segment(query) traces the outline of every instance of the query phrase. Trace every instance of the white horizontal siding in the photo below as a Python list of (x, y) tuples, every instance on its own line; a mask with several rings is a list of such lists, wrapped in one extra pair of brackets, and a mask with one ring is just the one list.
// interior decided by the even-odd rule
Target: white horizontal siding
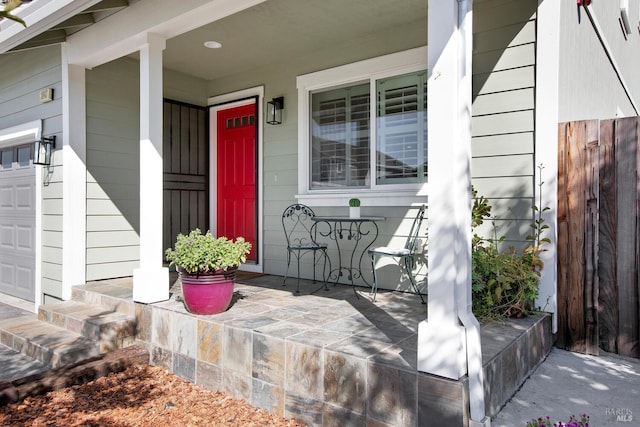
[(90, 265), (105, 263), (110, 263), (128, 261), (137, 261), (139, 257), (139, 246), (124, 246), (120, 244), (117, 246), (92, 248), (87, 250), (87, 264)]
[(60, 259), (62, 256), (62, 248), (55, 247), (49, 246), (44, 246), (42, 249), (42, 258), (47, 262), (52, 262), (47, 260), (53, 260)]
[(138, 265), (139, 253), (139, 73), (138, 62), (127, 58), (118, 60), (87, 71), (87, 277), (87, 281), (132, 275)]
[(87, 216), (108, 215), (120, 215), (121, 212), (135, 213), (139, 208), (139, 204), (137, 200), (127, 199), (119, 200), (115, 201), (110, 199), (93, 199), (87, 206)]
[[(498, 29), (516, 23), (524, 24), (536, 18), (535, 9), (537, 5), (537, 0), (474, 0), (474, 31), (480, 34), (484, 32)], [(498, 15), (501, 19), (495, 19)]]
[(138, 200), (139, 194), (139, 187), (135, 185), (102, 184), (94, 182), (87, 182), (87, 199), (101, 199), (105, 198), (108, 199), (112, 197), (116, 199), (112, 194), (116, 194), (118, 199)]
[[(51, 296), (55, 296), (61, 294), (60, 287), (61, 279), (53, 279), (43, 274), (41, 285), (41, 292), (43, 295), (43, 299), (42, 303), (45, 304), (48, 302), (47, 295)], [(46, 271), (49, 272), (52, 270), (46, 267)], [(58, 297), (54, 297), (55, 299), (59, 299)], [(45, 269), (45, 266), (42, 268)], [(51, 300), (48, 301), (51, 302)]]
[(43, 246), (57, 247), (61, 247), (62, 235), (62, 231), (56, 231), (44, 230), (41, 235), (42, 237), (42, 242)]
[(62, 280), (62, 266), (60, 263), (56, 263), (50, 262), (43, 260), (42, 272), (43, 282), (45, 278), (48, 279), (54, 289), (42, 290), (42, 292), (52, 295), (57, 295), (58, 289)]
[[(61, 58), (59, 46), (51, 46), (20, 52), (0, 55), (0, 129), (36, 120), (43, 120), (42, 135), (56, 135), (59, 141), (62, 137)], [(41, 275), (42, 283), (41, 292), (60, 297), (62, 292), (61, 279), (61, 262), (62, 222), (60, 202), (62, 196), (59, 181), (61, 156), (59, 150), (55, 150), (52, 161), (51, 175), (47, 175), (45, 185), (41, 188), (43, 201), (40, 214), (42, 219)], [(39, 101), (39, 91), (45, 88), (54, 88), (54, 101), (42, 104)], [(35, 295), (38, 302), (42, 299), (41, 295)]]
[(62, 215), (62, 199), (57, 198), (53, 199), (49, 198), (44, 199), (43, 197), (42, 204), (42, 209), (49, 214)]
[(490, 30), (481, 26), (475, 25), (479, 19), (483, 19), (482, 14), (476, 15), (474, 25), (475, 34), (473, 43), (475, 52), (484, 52), (493, 50), (498, 46), (503, 45), (507, 40), (507, 46), (512, 47), (534, 43), (536, 39), (535, 28), (535, 21), (532, 20), (525, 23), (519, 22)]
[(43, 198), (48, 198), (52, 199), (57, 198), (62, 198), (62, 193), (63, 191), (61, 182), (50, 182), (42, 188), (42, 194)]
[(531, 218), (533, 202), (533, 198), (514, 197), (516, 198), (499, 198), (487, 199), (492, 208), (491, 211), (491, 215), (500, 218), (526, 219)]
[(479, 73), (473, 75), (473, 92), (474, 96), (490, 93), (501, 92), (512, 90), (516, 90), (528, 87), (534, 87), (535, 83), (535, 68), (532, 66), (525, 67), (487, 73)]
[(99, 232), (108, 230), (111, 231), (128, 231), (132, 229), (133, 225), (127, 218), (122, 215), (87, 215), (87, 232)]
[(473, 178), (501, 177), (518, 176), (531, 176), (534, 172), (533, 159), (531, 154), (520, 154), (495, 157), (477, 157), (473, 158), (472, 162)]
[(533, 177), (529, 176), (515, 176), (513, 177), (501, 177), (479, 178), (473, 179), (473, 184), (479, 195), (489, 195), (488, 198), (531, 198), (534, 196), (533, 191)]
[(114, 230), (108, 231), (95, 231), (88, 234), (87, 245), (92, 248), (111, 247), (118, 247), (119, 245), (128, 246), (134, 246), (139, 244), (139, 236), (135, 231), (131, 230), (120, 231)]
[(491, 51), (474, 54), (473, 69), (474, 73), (485, 73), (525, 67), (530, 66), (535, 64), (535, 45), (533, 43), (524, 45), (512, 47), (508, 47), (504, 50), (501, 48)]
[(521, 133), (502, 135), (493, 135), (478, 137), (474, 137), (472, 141), (473, 151), (474, 156), (479, 157), (508, 155), (534, 152), (534, 141), (533, 132), (523, 132)]
[(108, 263), (102, 262), (98, 264), (91, 264), (87, 265), (87, 281), (98, 280), (106, 278), (128, 277), (132, 275), (133, 270), (139, 267), (139, 261), (119, 261), (114, 263)]
[[(530, 0), (482, 0), (474, 3), (473, 111), (472, 124), (472, 182), (479, 195), (486, 197), (493, 208), (491, 213), (499, 227), (498, 236), (504, 235), (507, 241), (513, 243), (523, 242), (530, 230), (529, 225), (533, 219), (531, 210), (534, 186), (535, 158), (534, 148), (535, 116), (536, 9), (538, 2)], [(488, 220), (475, 232), (489, 237), (493, 231)]]
[(472, 119), (472, 128), (474, 136), (496, 135), (523, 132), (529, 132), (534, 130), (534, 114), (533, 110), (524, 111), (508, 112), (483, 116), (474, 116)]
[(55, 231), (62, 232), (62, 215), (42, 215), (42, 227), (43, 231)]
[(128, 159), (126, 154), (100, 152), (98, 155), (97, 151), (95, 157), (100, 157), (99, 162), (101, 165), (108, 164), (114, 164), (114, 167), (100, 166), (91, 166), (91, 170), (87, 177), (88, 182), (95, 183), (99, 185), (104, 184), (110, 184), (139, 186), (139, 175), (138, 171), (131, 168), (138, 165), (131, 160), (129, 155)]
[(483, 95), (479, 95), (475, 98), (473, 106), (473, 112), (475, 116), (494, 114), (509, 111), (531, 110), (535, 107), (534, 88), (526, 88), (524, 89), (512, 90), (501, 92), (496, 92)]

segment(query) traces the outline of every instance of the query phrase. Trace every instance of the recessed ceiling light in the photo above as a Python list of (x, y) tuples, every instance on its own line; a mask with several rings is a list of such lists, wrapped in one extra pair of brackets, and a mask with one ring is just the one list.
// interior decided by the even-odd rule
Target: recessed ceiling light
[(206, 41), (205, 43), (204, 41), (204, 46), (208, 48), (215, 49), (223, 47), (221, 46), (223, 45), (219, 42), (215, 41)]

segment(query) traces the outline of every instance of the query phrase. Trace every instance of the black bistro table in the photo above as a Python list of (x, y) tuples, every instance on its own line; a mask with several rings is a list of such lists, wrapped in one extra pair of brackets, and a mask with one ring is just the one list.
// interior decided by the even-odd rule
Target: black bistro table
[[(350, 281), (351, 285), (355, 285), (355, 280), (362, 280), (369, 288), (373, 285), (362, 275), (362, 259), (377, 238), (379, 231), (377, 222), (384, 221), (385, 217), (370, 216), (366, 217), (332, 216), (316, 216), (312, 218), (317, 224), (317, 231), (319, 235), (335, 242), (338, 254), (337, 267), (332, 269), (329, 274), (329, 280), (338, 283), (343, 276)], [(346, 248), (349, 242), (352, 248)], [(343, 263), (343, 256), (348, 258)]]

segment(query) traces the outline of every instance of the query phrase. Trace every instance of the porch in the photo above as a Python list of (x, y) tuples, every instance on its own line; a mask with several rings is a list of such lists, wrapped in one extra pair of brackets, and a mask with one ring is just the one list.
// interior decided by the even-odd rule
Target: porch
[[(199, 316), (188, 313), (182, 304), (179, 281), (173, 285), (170, 301), (152, 304), (135, 304), (137, 323), (136, 340), (147, 345), (151, 356), (150, 362), (192, 382), (224, 392), (280, 415), (295, 418), (309, 425), (367, 425), (373, 423), (380, 426), (443, 425), (467, 425), (469, 398), (466, 376), (457, 382), (417, 372), (417, 323), (426, 317), (426, 308), (414, 294), (380, 291), (374, 303), (364, 288), (358, 288), (359, 298), (350, 286), (338, 285), (309, 294), (320, 286), (305, 280), (298, 295), (294, 294), (294, 278), (283, 288), (281, 276), (241, 274), (238, 278), (233, 302), (228, 311), (217, 315)], [(486, 410), (488, 415), (494, 416), (548, 353), (552, 344), (550, 316), (532, 316), (500, 324), (481, 325)], [(133, 304), (131, 278), (92, 282), (73, 289), (73, 300), (131, 309)]]

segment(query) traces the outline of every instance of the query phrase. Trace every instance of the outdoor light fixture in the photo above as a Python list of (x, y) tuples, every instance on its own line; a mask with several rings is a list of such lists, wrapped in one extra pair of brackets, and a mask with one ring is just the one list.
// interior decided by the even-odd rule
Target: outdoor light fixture
[(278, 97), (271, 100), (267, 102), (267, 112), (266, 110), (267, 118), (267, 123), (273, 125), (277, 125), (282, 123), (282, 112), (284, 105), (284, 97)]
[(41, 139), (34, 142), (34, 151), (33, 164), (44, 165), (51, 165), (51, 157), (52, 149), (55, 148), (55, 143), (56, 135), (49, 137), (42, 137)]

